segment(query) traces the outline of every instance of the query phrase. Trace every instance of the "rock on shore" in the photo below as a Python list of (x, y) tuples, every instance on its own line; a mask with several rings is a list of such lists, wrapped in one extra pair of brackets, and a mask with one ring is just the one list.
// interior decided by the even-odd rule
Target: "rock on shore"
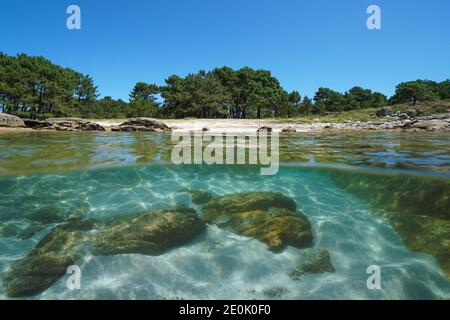
[(110, 131), (116, 131), (137, 132), (141, 131), (144, 132), (171, 132), (172, 130), (167, 125), (157, 119), (141, 117), (139, 118), (132, 118), (125, 122), (117, 126), (112, 126)]
[(78, 118), (53, 118), (42, 121), (38, 120), (26, 119), (23, 120), (27, 128), (40, 129), (62, 131), (107, 131), (104, 127), (98, 124), (94, 123)]
[(17, 128), (21, 128), (25, 127), (25, 124), (23, 120), (18, 117), (11, 115), (3, 113), (0, 113), (0, 127)]

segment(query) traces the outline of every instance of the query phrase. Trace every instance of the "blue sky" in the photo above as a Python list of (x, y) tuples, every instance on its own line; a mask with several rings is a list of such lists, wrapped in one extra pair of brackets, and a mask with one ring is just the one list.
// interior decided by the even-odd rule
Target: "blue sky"
[[(166, 77), (172, 74), (184, 75), (203, 69), (207, 70), (225, 65), (235, 68), (246, 66), (271, 70), (287, 90), (297, 90), (310, 96), (322, 85), (344, 92), (356, 84), (391, 95), (398, 82), (423, 78), (440, 81), (450, 77), (450, 0), (400, 0), (219, 0), (94, 0), (42, 0), (38, 1), (20, 0), (0, 0), (0, 51), (13, 55), (23, 52), (32, 55), (43, 55), (58, 64), (76, 69), (93, 77), (103, 96), (127, 99), (129, 91), (137, 81), (163, 84)], [(382, 11), (382, 30), (371, 31), (366, 28), (366, 10), (369, 4), (378, 4)], [(82, 29), (71, 31), (66, 28), (66, 8), (71, 4), (79, 5), (82, 13)]]

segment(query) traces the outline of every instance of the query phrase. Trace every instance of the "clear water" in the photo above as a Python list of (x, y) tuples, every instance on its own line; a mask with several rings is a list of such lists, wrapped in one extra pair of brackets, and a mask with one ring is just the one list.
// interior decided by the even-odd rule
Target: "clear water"
[[(81, 290), (67, 290), (64, 276), (48, 289), (30, 298), (39, 299), (268, 299), (267, 290), (283, 287), (283, 293), (276, 297), (282, 299), (450, 299), (450, 280), (444, 275), (442, 264), (433, 255), (408, 248), (402, 235), (378, 211), (392, 210), (343, 187), (335, 175), (347, 180), (378, 179), (385, 176), (403, 181), (423, 182), (422, 189), (428, 186), (439, 188), (439, 197), (449, 197), (450, 133), (403, 133), (313, 134), (282, 137), (280, 154), (283, 164), (277, 176), (261, 176), (256, 166), (175, 166), (170, 164), (170, 136), (159, 134), (56, 134), (0, 134), (0, 219), (3, 224), (16, 224), (25, 228), (30, 224), (23, 214), (43, 206), (54, 206), (68, 215), (78, 208), (84, 208), (88, 217), (99, 219), (180, 205), (197, 208), (183, 189), (207, 189), (217, 195), (251, 191), (277, 191), (294, 199), (311, 222), (314, 235), (314, 247), (328, 249), (336, 273), (308, 274), (296, 282), (287, 275), (301, 260), (304, 251), (290, 247), (279, 253), (271, 253), (262, 242), (208, 225), (205, 233), (190, 243), (159, 256), (123, 255), (104, 257), (86, 255), (77, 262), (83, 271)], [(25, 256), (56, 224), (50, 224), (31, 239), (21, 240), (14, 237), (0, 237), (0, 272), (6, 271), (12, 262)], [(368, 276), (366, 270), (369, 265), (379, 265), (382, 271), (382, 290), (368, 290), (366, 283)], [(424, 200), (424, 207), (437, 214), (447, 215), (446, 208)], [(371, 193), (393, 193), (392, 189), (383, 189), (369, 183)], [(4, 287), (0, 281), (0, 298), (6, 298)], [(407, 217), (409, 209), (407, 205), (402, 212)]]

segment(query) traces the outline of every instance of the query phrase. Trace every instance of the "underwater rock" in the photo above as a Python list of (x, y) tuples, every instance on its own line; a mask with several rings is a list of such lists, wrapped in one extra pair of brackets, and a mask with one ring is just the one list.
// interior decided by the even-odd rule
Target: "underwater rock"
[(58, 207), (54, 206), (45, 206), (37, 209), (31, 213), (26, 215), (27, 218), (31, 220), (43, 223), (52, 223), (63, 222), (65, 219), (65, 217)]
[(304, 255), (300, 264), (294, 270), (289, 273), (289, 276), (294, 280), (300, 280), (301, 276), (307, 273), (334, 273), (335, 269), (331, 262), (331, 258), (329, 252), (325, 249), (311, 249), (304, 252)]
[(206, 203), (212, 200), (213, 196), (209, 191), (205, 190), (187, 189), (185, 189), (181, 191), (188, 193), (191, 197), (192, 202), (197, 205), (201, 205)]
[(10, 224), (6, 225), (0, 225), (0, 238), (5, 237), (5, 238), (12, 237), (16, 236), (21, 230), (18, 226)]
[(388, 219), (393, 227), (402, 238), (409, 249), (413, 251), (426, 253), (434, 256), (440, 264), (446, 277), (450, 279), (450, 182), (435, 178), (411, 177), (383, 175), (337, 173), (328, 172), (337, 186), (367, 201), (371, 207), (373, 213)]
[(175, 210), (157, 211), (135, 216), (130, 219), (122, 219), (118, 222), (100, 229), (93, 241), (93, 254), (107, 256), (121, 254), (134, 254), (159, 255), (176, 246), (183, 244), (192, 240), (205, 230), (205, 223), (197, 217), (195, 210), (189, 209), (180, 210), (180, 208)]
[(388, 174), (384, 175), (377, 175), (362, 173), (333, 172), (327, 172), (336, 185), (346, 191), (368, 201), (371, 206), (375, 209), (412, 215), (424, 215), (447, 220), (450, 220), (450, 182), (437, 178), (432, 178), (397, 176)]
[(394, 228), (401, 236), (405, 242), (406, 246), (412, 251), (417, 252), (424, 252), (430, 254), (435, 257), (440, 264), (446, 277), (450, 280), (450, 220), (439, 219), (426, 216), (397, 214), (393, 213), (389, 213), (384, 215), (391, 223)]
[(272, 192), (248, 192), (246, 193), (241, 193), (222, 196), (209, 202), (204, 206), (203, 210), (206, 219), (211, 221), (216, 219), (223, 214), (230, 214), (240, 212), (259, 210), (266, 210), (270, 208), (282, 208), (294, 211), (297, 209), (297, 205), (293, 199), (287, 197), (280, 193)]
[(8, 297), (21, 297), (34, 295), (43, 291), (65, 274), (68, 266), (72, 265), (82, 256), (84, 251), (83, 244), (87, 239), (87, 231), (91, 230), (96, 223), (90, 219), (85, 221), (75, 222), (62, 225), (56, 227), (46, 236), (23, 258), (13, 263), (9, 269), (3, 274), (3, 282), (5, 286)]
[(18, 238), (22, 240), (26, 240), (31, 238), (38, 233), (46, 228), (45, 225), (39, 222), (31, 224), (27, 229), (22, 230), (17, 234)]
[(253, 193), (244, 193), (224, 196), (211, 201), (206, 204), (203, 209), (203, 217), (207, 222), (212, 223), (241, 235), (255, 238), (267, 244), (270, 251), (278, 252), (283, 249), (287, 244), (297, 248), (305, 248), (310, 247), (313, 239), (310, 222), (305, 215), (295, 212), (297, 206), (295, 201), (279, 193), (267, 192), (255, 192)]
[(263, 293), (265, 296), (272, 298), (278, 298), (290, 292), (289, 291), (287, 288), (281, 287), (276, 287), (272, 288), (269, 288), (264, 290)]
[(78, 221), (82, 219), (84, 214), (83, 213), (84, 208), (78, 208), (74, 209), (74, 213), (69, 215), (69, 214), (63, 211), (59, 207), (50, 205), (48, 206), (44, 206), (37, 209), (26, 215), (27, 218), (34, 221), (48, 224), (52, 223), (69, 222)]
[[(143, 214), (124, 216), (102, 222), (91, 220), (76, 221), (57, 226), (46, 236), (23, 258), (13, 263), (3, 275), (3, 281), (8, 297), (23, 297), (37, 294), (45, 290), (66, 273), (67, 268), (91, 250), (94, 255), (142, 254), (151, 255), (159, 255), (174, 247), (190, 241), (205, 230), (205, 223), (198, 218), (195, 209), (179, 209), (156, 211)], [(41, 230), (39, 224), (34, 224), (18, 236), (29, 237), (34, 231)], [(96, 233), (88, 232), (95, 229)]]

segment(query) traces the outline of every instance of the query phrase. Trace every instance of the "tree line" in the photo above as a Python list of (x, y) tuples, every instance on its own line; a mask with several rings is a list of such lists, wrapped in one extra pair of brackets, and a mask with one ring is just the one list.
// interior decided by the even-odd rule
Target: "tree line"
[(26, 118), (41, 119), (68, 116), (88, 118), (121, 118), (143, 116), (165, 118), (230, 118), (234, 119), (257, 118), (290, 117), (383, 107), (389, 104), (407, 103), (411, 101), (432, 101), (450, 99), (450, 80), (439, 82), (420, 80), (401, 83), (397, 86), (394, 96), (388, 98), (381, 93), (355, 86), (343, 94), (328, 88), (319, 88), (313, 97), (303, 96), (297, 91), (287, 92), (268, 70), (257, 70), (247, 67), (237, 70), (227, 67), (217, 68), (208, 72), (202, 70), (183, 77), (173, 75), (167, 78), (163, 86), (141, 82), (136, 83), (129, 96), (128, 102), (107, 97), (99, 98), (98, 88), (90, 76), (70, 69), (61, 67), (42, 57), (34, 57), (23, 54), (9, 56), (0, 52), (0, 111)]

